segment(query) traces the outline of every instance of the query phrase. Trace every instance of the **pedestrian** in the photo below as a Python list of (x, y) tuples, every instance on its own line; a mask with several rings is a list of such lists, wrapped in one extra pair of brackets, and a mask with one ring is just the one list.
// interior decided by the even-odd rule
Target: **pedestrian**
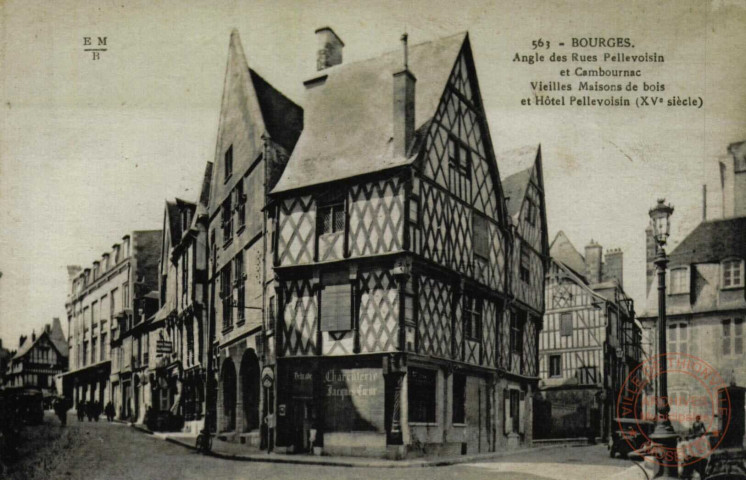
[(66, 426), (67, 414), (69, 407), (67, 399), (63, 396), (62, 396), (55, 399), (53, 406), (55, 413), (58, 417), (61, 423), (62, 428)]
[(85, 405), (85, 401), (81, 399), (78, 403), (77, 410), (77, 417), (79, 422), (82, 422), (84, 419), (86, 406)]
[(107, 419), (108, 423), (109, 422), (113, 421), (115, 412), (115, 409), (111, 401), (110, 401), (106, 404), (105, 408), (105, 412)]
[(706, 428), (704, 424), (701, 420), (701, 416), (697, 415), (695, 418), (695, 422), (693, 423), (690, 431), (693, 436), (699, 436), (705, 434), (706, 430)]
[(93, 421), (93, 416), (94, 402), (89, 400), (86, 404), (85, 414), (89, 422)]

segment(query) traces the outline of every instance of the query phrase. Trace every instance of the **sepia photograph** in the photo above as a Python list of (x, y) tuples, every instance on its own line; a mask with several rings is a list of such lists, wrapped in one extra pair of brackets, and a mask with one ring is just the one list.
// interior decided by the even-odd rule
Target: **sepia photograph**
[(345, 479), (644, 480), (659, 479), (746, 480), (746, 60), (739, 54), (746, 42), (746, 2), (739, 0), (431, 0), (157, 0), (0, 0), (0, 479)]

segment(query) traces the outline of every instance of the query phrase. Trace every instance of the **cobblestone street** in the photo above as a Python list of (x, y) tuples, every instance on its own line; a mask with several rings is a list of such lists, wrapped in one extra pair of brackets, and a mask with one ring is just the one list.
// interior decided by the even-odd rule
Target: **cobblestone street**
[[(199, 455), (193, 451), (141, 432), (122, 424), (103, 421), (78, 423), (71, 415), (67, 428), (72, 447), (64, 451), (64, 457), (53, 462), (47, 477), (88, 480), (105, 479), (227, 479), (263, 478), (274, 479), (354, 479), (377, 478), (384, 474), (391, 480), (488, 479), (503, 480), (574, 479), (578, 478), (601, 479), (628, 473), (624, 478), (639, 478), (629, 474), (631, 463), (618, 459), (609, 459), (605, 446), (597, 446), (558, 448), (514, 455), (493, 461), (441, 467), (388, 469), (298, 465), (234, 461)], [(59, 429), (59, 421), (48, 415), (44, 426), (32, 428)]]

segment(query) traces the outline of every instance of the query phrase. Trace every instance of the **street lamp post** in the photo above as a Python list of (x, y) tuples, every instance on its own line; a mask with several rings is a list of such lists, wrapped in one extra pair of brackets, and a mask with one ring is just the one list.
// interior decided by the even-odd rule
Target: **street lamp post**
[(676, 453), (677, 441), (677, 435), (673, 428), (669, 416), (670, 410), (667, 387), (666, 328), (666, 270), (668, 259), (664, 248), (666, 244), (670, 229), (670, 217), (674, 210), (672, 206), (665, 204), (665, 199), (658, 199), (656, 206), (649, 211), (654, 236), (657, 246), (657, 254), (654, 262), (657, 268), (658, 282), (658, 360), (660, 372), (658, 379), (658, 396), (657, 403), (658, 418), (655, 429), (650, 437), (658, 447), (658, 469), (655, 478), (678, 478), (678, 461)]

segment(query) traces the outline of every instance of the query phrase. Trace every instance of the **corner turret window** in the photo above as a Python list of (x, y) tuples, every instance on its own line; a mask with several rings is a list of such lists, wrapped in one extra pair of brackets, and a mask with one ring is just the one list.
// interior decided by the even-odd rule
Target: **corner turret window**
[(736, 288), (744, 286), (744, 261), (739, 259), (724, 260), (721, 265), (722, 277), (722, 288)]

